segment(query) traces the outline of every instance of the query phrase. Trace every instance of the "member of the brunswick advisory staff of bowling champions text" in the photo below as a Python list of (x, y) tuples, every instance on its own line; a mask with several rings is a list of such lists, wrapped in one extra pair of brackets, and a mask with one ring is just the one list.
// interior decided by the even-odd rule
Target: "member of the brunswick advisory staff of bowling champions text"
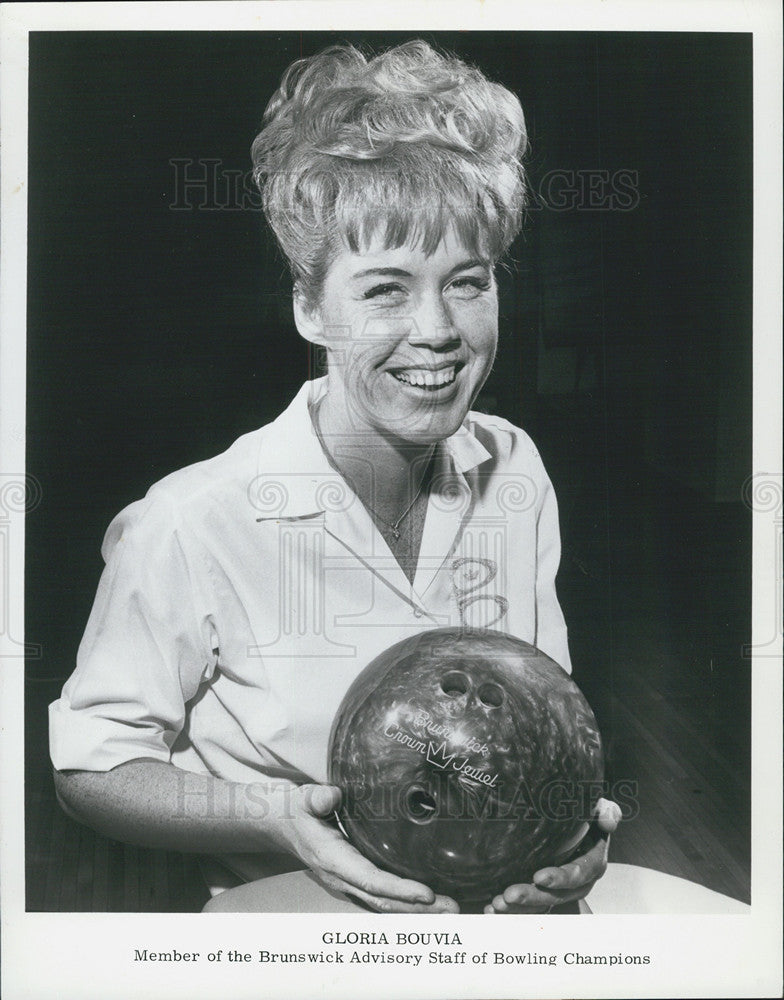
[[(383, 912), (457, 912), (457, 903), (422, 884), (378, 869), (350, 846), (332, 820), (341, 792), (327, 783), (327, 749), (332, 720), (349, 685), (376, 655), (413, 632), (442, 625), (494, 628), (532, 643), (570, 671), (566, 628), (554, 587), (560, 552), (556, 498), (532, 440), (506, 420), (470, 410), (495, 360), (498, 332), (496, 266), (520, 229), (525, 197), (525, 123), (518, 97), (455, 57), (415, 40), (369, 57), (349, 46), (335, 46), (291, 65), (268, 106), (251, 151), (267, 219), (292, 269), (294, 317), (299, 334), (325, 350), (327, 374), (304, 385), (277, 420), (238, 439), (223, 455), (170, 474), (119, 514), (108, 528), (102, 551), (106, 564), (72, 675), (50, 710), (51, 751), (59, 800), (72, 816), (119, 840), (217, 856), (245, 882), (216, 896), (207, 908), (251, 910), (265, 894), (265, 876), (310, 868), (317, 882)], [(591, 846), (572, 863), (536, 872), (532, 884), (513, 885), (486, 902), (486, 913), (542, 912), (585, 896), (606, 867), (607, 841), (619, 815), (615, 805), (600, 799)], [(487, 527), (502, 518), (504, 545), (482, 550)]]

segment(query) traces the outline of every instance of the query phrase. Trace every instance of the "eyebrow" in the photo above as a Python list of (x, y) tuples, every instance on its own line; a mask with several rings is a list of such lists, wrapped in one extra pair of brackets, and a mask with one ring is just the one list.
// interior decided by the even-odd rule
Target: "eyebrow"
[[(354, 273), (351, 280), (372, 276), (407, 277), (413, 277), (411, 273), (403, 269), (390, 267), (380, 267), (367, 269)], [(461, 271), (479, 267), (490, 269), (489, 261), (478, 258), (473, 258), (462, 262), (457, 265), (448, 272), (448, 278)]]

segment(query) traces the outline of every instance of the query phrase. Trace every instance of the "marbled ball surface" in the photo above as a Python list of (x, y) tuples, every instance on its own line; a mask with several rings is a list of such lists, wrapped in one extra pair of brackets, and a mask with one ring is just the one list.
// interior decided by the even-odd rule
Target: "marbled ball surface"
[(442, 628), (422, 632), (394, 645), (369, 664), (348, 690), (333, 724), (330, 746), (329, 777), (345, 793), (339, 819), (351, 843), (379, 867), (419, 881), (462, 902), (483, 903), (512, 883), (529, 882), (537, 869), (565, 861), (582, 839), (595, 802), (602, 793), (603, 759), (601, 740), (593, 713), (579, 689), (557, 663), (529, 644), (497, 631)]

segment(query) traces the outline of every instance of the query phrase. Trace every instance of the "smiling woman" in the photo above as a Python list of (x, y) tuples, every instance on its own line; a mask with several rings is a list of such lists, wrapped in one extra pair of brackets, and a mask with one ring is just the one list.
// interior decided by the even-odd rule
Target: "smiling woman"
[[(310, 307), (298, 299), (294, 310), (301, 335), (327, 349), (329, 390), (318, 409), (317, 421), (324, 441), (339, 469), (341, 464), (329, 442), (341, 443), (343, 471), (362, 500), (384, 524), (392, 525), (393, 541), (401, 541), (402, 512), (414, 503), (427, 472), (435, 445), (457, 433), (492, 366), (498, 337), (498, 306), (490, 262), (466, 259), (466, 250), (450, 232), (429, 256), (419, 248), (407, 246), (391, 249), (372, 247), (360, 254), (346, 249), (331, 262), (317, 306)], [(411, 519), (407, 545), (414, 568), (422, 519)]]
[(434, 445), (456, 433), (492, 367), (498, 335), (498, 307), (493, 267), (519, 230), (525, 187), (521, 161), (526, 145), (525, 117), (515, 96), (456, 58), (438, 54), (422, 41), (413, 41), (368, 60), (353, 47), (335, 47), (291, 66), (271, 102), (252, 151), (267, 217), (290, 263), (295, 285), (295, 317), (300, 334), (327, 350), (329, 390), (315, 417), (323, 446), (371, 514), (413, 583), (424, 523), (425, 487)]
[[(121, 840), (219, 855), (250, 884), (218, 895), (211, 909), (270, 909), (264, 877), (309, 867), (320, 884), (382, 911), (450, 912), (458, 905), (427, 886), (381, 871), (354, 850), (330, 821), (341, 792), (326, 783), (328, 734), (343, 696), (366, 663), (411, 632), (443, 625), (495, 628), (532, 643), (570, 670), (566, 629), (554, 587), (560, 552), (556, 499), (538, 453), (526, 434), (506, 421), (470, 410), (494, 362), (498, 336), (498, 306), (494, 267), (519, 230), (524, 197), (525, 120), (516, 97), (469, 66), (416, 40), (368, 60), (353, 47), (336, 47), (292, 65), (270, 103), (252, 152), (268, 220), (292, 268), (295, 321), (301, 335), (326, 350), (328, 375), (305, 385), (278, 420), (241, 438), (225, 454), (170, 475), (114, 519), (103, 546), (106, 566), (72, 677), (51, 709), (51, 748), (60, 800), (72, 815)], [(594, 845), (571, 864), (539, 871), (531, 885), (514, 885), (485, 904), (486, 912), (540, 912), (584, 896), (606, 867), (606, 834), (617, 825), (617, 809), (601, 800)]]

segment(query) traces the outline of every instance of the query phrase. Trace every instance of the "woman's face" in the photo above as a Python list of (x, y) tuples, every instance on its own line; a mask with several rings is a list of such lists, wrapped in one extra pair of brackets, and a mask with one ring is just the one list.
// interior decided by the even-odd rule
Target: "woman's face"
[(453, 236), (448, 234), (430, 257), (411, 245), (389, 250), (375, 244), (359, 254), (344, 249), (328, 268), (320, 304), (312, 311), (296, 306), (297, 323), (304, 336), (327, 347), (330, 405), (340, 404), (343, 418), (349, 417), (348, 433), (375, 433), (415, 444), (432, 444), (453, 434), (459, 428), (492, 367), (498, 336), (497, 291), (491, 263), (470, 252)]

